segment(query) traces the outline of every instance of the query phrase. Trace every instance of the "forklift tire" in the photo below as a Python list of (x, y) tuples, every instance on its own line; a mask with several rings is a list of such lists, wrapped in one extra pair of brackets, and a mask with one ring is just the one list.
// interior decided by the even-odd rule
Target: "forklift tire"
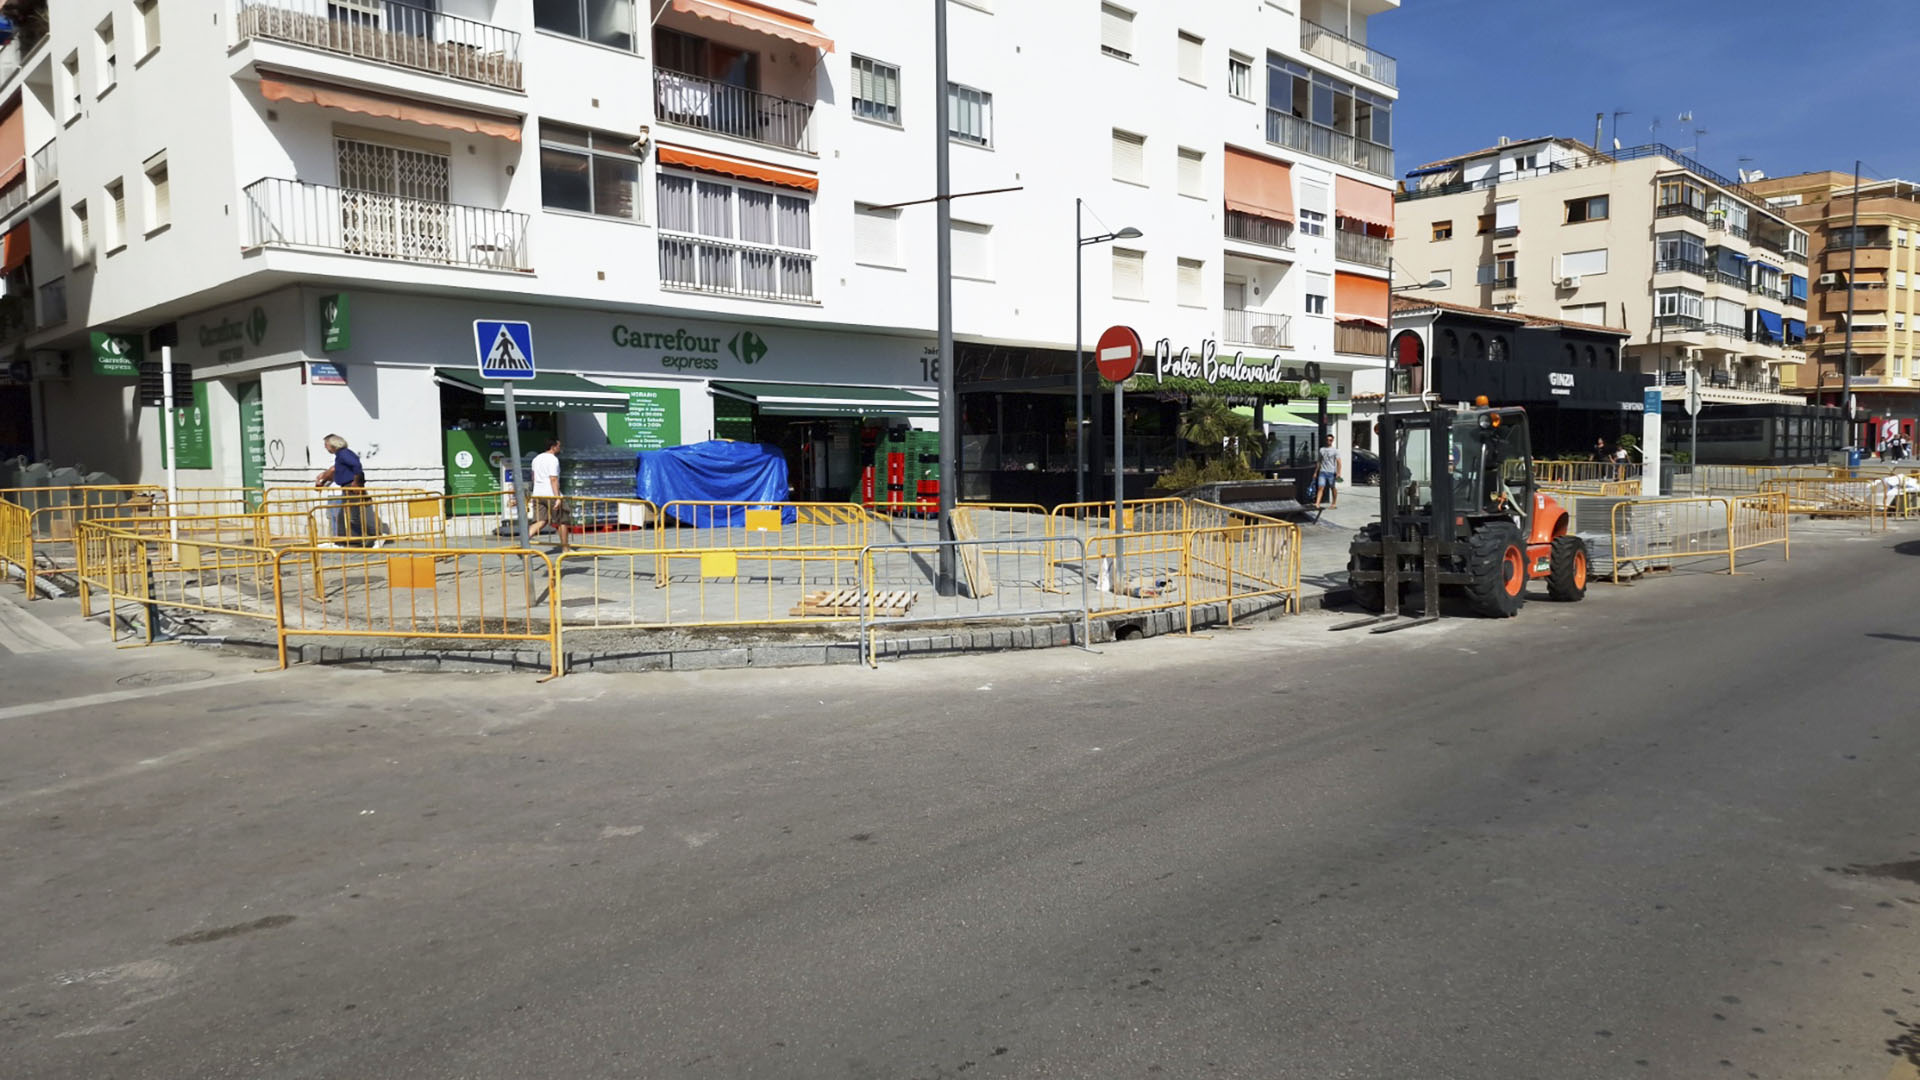
[[(1377, 613), (1385, 611), (1384, 596), (1384, 581), (1353, 581), (1350, 575), (1349, 583), (1356, 603), (1366, 611)], [(1383, 563), (1378, 558), (1355, 555), (1350, 555), (1349, 568), (1350, 573), (1357, 569), (1379, 571)]]
[(1489, 617), (1506, 618), (1517, 614), (1524, 603), (1528, 572), (1526, 551), (1519, 530), (1510, 524), (1494, 523), (1482, 528), (1471, 536), (1468, 571), (1472, 581), (1465, 586), (1465, 594), (1476, 612)]
[(1552, 541), (1548, 593), (1554, 601), (1570, 602), (1581, 600), (1586, 592), (1590, 569), (1588, 552), (1583, 538), (1572, 535), (1564, 535)]

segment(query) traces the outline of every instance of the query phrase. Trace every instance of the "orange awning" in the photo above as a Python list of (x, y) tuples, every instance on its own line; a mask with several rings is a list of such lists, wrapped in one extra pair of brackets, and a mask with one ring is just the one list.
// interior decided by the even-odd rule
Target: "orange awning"
[(1334, 307), (1337, 320), (1364, 321), (1383, 327), (1388, 326), (1389, 288), (1387, 280), (1336, 270)]
[(31, 235), (28, 222), (22, 221), (0, 239), (0, 274), (10, 274), (24, 264), (31, 255)]
[(660, 165), (670, 165), (814, 192), (818, 190), (818, 177), (814, 174), (708, 152), (696, 151), (659, 143), (657, 150), (657, 159)]
[(266, 100), (311, 104), (367, 115), (438, 127), (450, 130), (501, 138), (517, 142), (521, 140), (521, 122), (495, 115), (379, 94), (316, 81), (311, 81), (275, 74), (262, 74), (259, 85)]
[(697, 17), (724, 22), (731, 25), (797, 42), (828, 52), (835, 50), (833, 41), (819, 32), (811, 20), (766, 7), (748, 0), (670, 0), (669, 6), (672, 10)]
[(1343, 176), (1336, 176), (1335, 201), (1337, 215), (1383, 228), (1391, 237), (1394, 220), (1393, 194), (1389, 189), (1369, 184)]
[(1230, 147), (1225, 150), (1225, 197), (1228, 210), (1291, 224), (1295, 221), (1295, 206), (1292, 192), (1290, 167), (1285, 164)]
[(24, 122), (24, 113), (21, 107), (20, 95), (16, 93), (3, 107), (5, 112), (0, 113), (0, 187), (5, 187), (21, 177), (26, 167), (26, 156)]

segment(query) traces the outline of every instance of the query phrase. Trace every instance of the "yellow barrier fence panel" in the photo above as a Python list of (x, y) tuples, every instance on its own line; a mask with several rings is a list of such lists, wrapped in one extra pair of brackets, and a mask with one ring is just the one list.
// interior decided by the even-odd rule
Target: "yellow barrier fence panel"
[(1614, 505), (1610, 512), (1610, 554), (1613, 582), (1619, 583), (1623, 567), (1642, 569), (1671, 569), (1678, 563), (1710, 557), (1726, 557), (1729, 572), (1733, 572), (1735, 555), (1729, 531), (1732, 522), (1727, 497), (1677, 497), (1671, 498), (1624, 500)]
[(1767, 492), (1758, 494), (1731, 497), (1728, 504), (1730, 545), (1735, 553), (1778, 544), (1782, 548), (1782, 558), (1790, 558), (1790, 526), (1791, 516), (1788, 497), (1784, 492)]
[(9, 502), (0, 502), (0, 561), (19, 571), (22, 582), (30, 594), (34, 590), (31, 569), (31, 511), (25, 507)]
[(646, 550), (655, 546), (654, 528), (659, 519), (659, 510), (650, 501), (636, 498), (585, 496), (566, 496), (561, 500), (567, 509), (571, 530), (570, 543), (576, 547), (595, 549)]
[(1781, 493), (1786, 497), (1790, 513), (1812, 517), (1855, 518), (1867, 521), (1870, 532), (1886, 528), (1889, 504), (1892, 500), (1886, 484), (1872, 479), (1772, 479), (1762, 483), (1762, 490)]

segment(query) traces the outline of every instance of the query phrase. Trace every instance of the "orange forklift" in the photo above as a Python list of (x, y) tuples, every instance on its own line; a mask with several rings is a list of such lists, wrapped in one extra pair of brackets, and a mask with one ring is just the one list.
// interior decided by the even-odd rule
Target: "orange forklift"
[[(1584, 540), (1569, 532), (1569, 514), (1556, 500), (1535, 490), (1527, 413), (1522, 408), (1490, 408), (1483, 396), (1470, 407), (1439, 407), (1423, 413), (1386, 413), (1380, 422), (1381, 502), (1380, 521), (1366, 525), (1350, 545), (1349, 579), (1357, 601), (1379, 617), (1343, 624), (1333, 629), (1372, 627), (1374, 632), (1397, 630), (1438, 619), (1441, 587), (1458, 590), (1478, 614), (1505, 618), (1520, 612), (1529, 581), (1545, 581), (1548, 595), (1558, 601), (1580, 601), (1588, 584), (1589, 558)], [(1424, 599), (1419, 618), (1401, 618), (1402, 590), (1418, 581)]]

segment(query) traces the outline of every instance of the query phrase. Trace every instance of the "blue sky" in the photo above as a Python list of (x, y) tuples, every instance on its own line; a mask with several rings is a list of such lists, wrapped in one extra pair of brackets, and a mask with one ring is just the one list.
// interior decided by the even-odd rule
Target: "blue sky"
[[(1920, 0), (1439, 0), (1404, 0), (1401, 10), (1377, 17), (1370, 28), (1371, 45), (1398, 58), (1401, 98), (1396, 113), (1396, 168), (1401, 173), (1428, 161), (1493, 145), (1504, 135), (1522, 139), (1550, 135), (1592, 139), (1595, 112), (1606, 112), (1606, 140), (1615, 137), (1614, 110), (1629, 110), (1618, 122), (1618, 137), (1628, 146), (1650, 142), (1649, 122), (1659, 118), (1658, 140), (1679, 149), (1699, 144), (1699, 161), (1731, 177), (1736, 168), (1759, 168), (1774, 176), (1818, 169), (1851, 170), (1855, 157), (1865, 159), (1867, 175), (1920, 180)], [(1690, 109), (1692, 124), (1676, 119)]]

